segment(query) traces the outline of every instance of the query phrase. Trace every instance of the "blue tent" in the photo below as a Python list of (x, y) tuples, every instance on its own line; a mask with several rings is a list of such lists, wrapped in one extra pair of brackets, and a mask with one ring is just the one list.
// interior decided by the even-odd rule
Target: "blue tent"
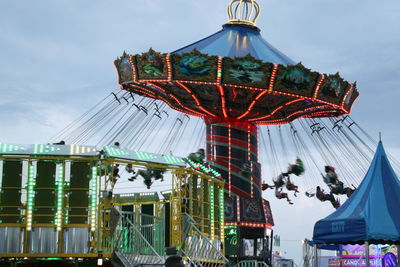
[(231, 58), (240, 57), (244, 57), (249, 54), (258, 59), (267, 62), (285, 65), (293, 65), (296, 63), (271, 45), (260, 36), (260, 31), (257, 27), (239, 24), (225, 24), (222, 30), (212, 35), (194, 43), (172, 52), (179, 54), (192, 52), (193, 49), (197, 49), (200, 52), (214, 56), (231, 57)]
[(364, 179), (358, 188), (353, 194), (342, 206), (329, 216), (317, 222), (314, 227), (314, 231), (313, 242), (319, 244), (330, 244), (363, 243), (367, 241), (370, 243), (396, 243), (400, 241), (400, 182), (390, 164), (381, 142), (379, 142), (376, 153), (369, 169)]

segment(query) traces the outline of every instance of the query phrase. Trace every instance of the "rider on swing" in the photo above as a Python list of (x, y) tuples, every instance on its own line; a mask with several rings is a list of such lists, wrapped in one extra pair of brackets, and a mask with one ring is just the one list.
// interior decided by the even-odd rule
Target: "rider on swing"
[(262, 184), (262, 190), (265, 190), (269, 188), (273, 189), (274, 188), (278, 189), (279, 188), (283, 187), (285, 184), (285, 182), (283, 174), (280, 174), (277, 178), (272, 180), (274, 184), (275, 185), (269, 185), (265, 183)]
[(322, 175), (324, 181), (328, 186), (337, 184), (339, 182), (338, 177), (335, 171), (335, 168), (331, 166), (325, 166), (325, 170), (326, 176)]
[(291, 191), (295, 191), (294, 194), (295, 198), (296, 197), (298, 196), (295, 194), (299, 193), (298, 188), (298, 186), (291, 182), (290, 178), (288, 175), (287, 180), (286, 186), (287, 190)]
[(203, 149), (198, 149), (198, 151), (194, 153), (190, 153), (188, 157), (188, 159), (189, 159), (194, 162), (197, 163), (203, 164), (205, 159), (205, 150)]
[(282, 188), (277, 188), (276, 186), (275, 191), (275, 195), (277, 199), (286, 199), (289, 204), (292, 205), (293, 203), (289, 198), (287, 193), (283, 193), (282, 190)]
[(110, 181), (111, 185), (111, 190), (113, 190), (117, 181), (120, 177), (119, 172), (119, 164), (115, 164), (115, 165), (111, 167), (110, 173), (108, 178), (107, 181)]
[(299, 176), (303, 174), (305, 170), (303, 161), (298, 157), (297, 156), (295, 164), (290, 164), (286, 173), (282, 173), (281, 177), (282, 176), (285, 176), (287, 180), (286, 184), (286, 188), (290, 191), (295, 191), (294, 196), (297, 197), (296, 193), (299, 193), (298, 188), (298, 186), (293, 183), (290, 179), (290, 174), (295, 174), (293, 175)]
[(334, 168), (335, 167), (329, 166), (325, 166), (325, 169), (326, 175), (322, 177), (324, 181), (332, 191), (330, 192), (336, 195), (347, 195), (349, 198), (354, 191), (354, 189), (347, 187), (344, 186), (344, 183), (339, 180)]
[(332, 205), (336, 209), (340, 207), (340, 200), (335, 198), (331, 191), (329, 194), (325, 193), (323, 189), (322, 190), (320, 186), (317, 186), (316, 191), (317, 192), (313, 193), (306, 192), (306, 196), (311, 197), (317, 196), (315, 197), (322, 202), (329, 201)]
[(153, 182), (152, 181), (153, 176), (155, 180), (159, 180), (164, 181), (164, 177), (163, 174), (165, 170), (154, 169), (152, 168), (148, 168), (145, 170), (138, 170), (136, 174), (132, 177), (127, 180), (132, 181), (134, 181), (139, 175), (143, 177), (144, 181), (144, 183), (147, 187), (149, 190)]
[(332, 193), (337, 195), (341, 195), (345, 194), (344, 187), (344, 186), (343, 182), (342, 182), (338, 180), (337, 181), (335, 184), (332, 184), (328, 187), (330, 187)]
[(297, 156), (295, 164), (292, 164), (288, 166), (288, 169), (286, 173), (283, 173), (283, 175), (288, 177), (291, 174), (295, 174), (293, 175), (299, 176), (303, 174), (305, 170), (303, 161), (298, 157)]

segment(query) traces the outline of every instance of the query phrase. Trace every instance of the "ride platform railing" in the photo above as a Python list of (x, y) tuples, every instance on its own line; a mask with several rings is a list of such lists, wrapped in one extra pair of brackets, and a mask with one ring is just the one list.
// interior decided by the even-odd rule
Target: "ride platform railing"
[(183, 241), (181, 249), (182, 256), (192, 265), (198, 267), (210, 267), (225, 266), (229, 261), (224, 255), (221, 251), (223, 251), (222, 243), (220, 242), (218, 238), (212, 239), (208, 237), (201, 231), (197, 227), (193, 218), (188, 215), (185, 212), (182, 216), (183, 236)]
[(156, 266), (164, 264), (166, 258), (164, 256), (165, 247), (162, 242), (164, 235), (163, 231), (164, 227), (162, 218), (143, 214), (137, 214), (133, 212), (121, 212), (117, 211), (119, 218), (116, 224), (113, 236), (114, 236), (113, 248), (114, 254), (122, 263), (125, 267), (132, 266), (139, 266), (143, 265)]
[(241, 261), (236, 264), (235, 263), (235, 267), (270, 267), (267, 263), (263, 261), (251, 260), (244, 260), (246, 261)]

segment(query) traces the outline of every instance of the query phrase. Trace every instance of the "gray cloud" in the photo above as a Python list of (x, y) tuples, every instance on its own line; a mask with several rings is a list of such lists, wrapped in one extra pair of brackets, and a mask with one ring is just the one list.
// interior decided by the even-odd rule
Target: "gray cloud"
[[(225, 10), (227, 1), (149, 0), (145, 1), (133, 0), (112, 1), (48, 0), (26, 1), (0, 1), (0, 121), (2, 125), (0, 132), (0, 140), (14, 142), (44, 142), (58, 130), (118, 86), (112, 61), (125, 50), (131, 53), (140, 53), (152, 47), (160, 51), (169, 52), (216, 32), (226, 20)], [(383, 131), (387, 149), (399, 151), (398, 133), (399, 129), (398, 106), (400, 79), (399, 57), (400, 37), (400, 2), (396, 0), (375, 1), (369, 0), (340, 1), (336, 0), (305, 0), (301, 1), (287, 0), (261, 1), (263, 12), (259, 23), (263, 36), (276, 47), (295, 60), (314, 70), (329, 73), (339, 72), (348, 80), (357, 81), (361, 96), (354, 108), (354, 118), (376, 137), (378, 131)], [(272, 206), (277, 224), (276, 230), (281, 233), (282, 239), (301, 239), (311, 235), (313, 222), (333, 210), (317, 202), (312, 202), (290, 207), (280, 201), (272, 200)], [(284, 244), (288, 254), (299, 261), (301, 254), (300, 243)], [(287, 222), (296, 221), (296, 226)], [(311, 214), (310, 210), (320, 210)], [(274, 199), (270, 193), (267, 198)], [(287, 220), (289, 216), (294, 220)]]

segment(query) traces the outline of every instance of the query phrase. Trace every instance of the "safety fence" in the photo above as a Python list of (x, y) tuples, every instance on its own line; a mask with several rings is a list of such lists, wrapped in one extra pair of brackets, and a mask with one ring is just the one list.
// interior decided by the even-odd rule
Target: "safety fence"
[(270, 267), (266, 262), (253, 260), (247, 260), (245, 261), (241, 261), (236, 264), (235, 267)]
[(195, 220), (187, 214), (185, 212), (182, 217), (183, 229), (183, 242), (181, 250), (182, 255), (191, 265), (196, 266), (208, 267), (225, 266), (229, 261), (223, 254), (222, 242), (217, 238), (211, 239), (206, 236), (197, 228), (195, 224)]
[(164, 240), (163, 222), (162, 218), (143, 214), (138, 214), (131, 212), (119, 212), (120, 219), (116, 226), (114, 235), (115, 239), (114, 244), (114, 253), (125, 266), (154, 265), (162, 265), (165, 261), (164, 253), (165, 249), (161, 241)]

